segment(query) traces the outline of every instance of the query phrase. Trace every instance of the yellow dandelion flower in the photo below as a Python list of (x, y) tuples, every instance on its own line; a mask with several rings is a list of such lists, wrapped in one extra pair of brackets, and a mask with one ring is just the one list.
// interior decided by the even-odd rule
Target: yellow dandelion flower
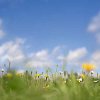
[(36, 78), (38, 78), (42, 75), (40, 74), (35, 74), (34, 77)]
[(95, 66), (91, 64), (83, 64), (82, 67), (85, 71), (89, 72), (93, 70), (94, 70)]

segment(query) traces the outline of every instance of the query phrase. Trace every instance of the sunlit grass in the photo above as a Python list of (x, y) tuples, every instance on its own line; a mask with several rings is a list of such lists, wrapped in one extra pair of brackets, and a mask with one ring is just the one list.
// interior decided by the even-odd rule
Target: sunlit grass
[[(27, 70), (24, 74), (16, 73), (16, 71), (10, 71), (0, 77), (0, 100), (100, 100), (100, 81), (99, 77), (94, 77), (88, 74), (82, 73), (81, 72), (79, 76), (77, 73), (73, 73), (73, 72), (69, 74), (65, 71), (61, 73), (61, 72), (56, 71), (55, 73), (50, 74), (49, 72), (44, 73), (40, 73), (36, 72), (35, 74), (29, 73)], [(86, 67), (85, 65), (85, 69), (87, 69)], [(89, 72), (91, 71), (89, 68)]]

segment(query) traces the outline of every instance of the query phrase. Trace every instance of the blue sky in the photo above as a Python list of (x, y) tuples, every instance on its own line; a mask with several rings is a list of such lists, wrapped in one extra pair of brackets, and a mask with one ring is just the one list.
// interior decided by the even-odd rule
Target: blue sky
[[(0, 57), (1, 56), (3, 60), (13, 58), (14, 61), (16, 59), (16, 60), (18, 64), (20, 60), (20, 64), (17, 66), (21, 66), (22, 63), (26, 62), (26, 60), (30, 62), (34, 62), (32, 66), (38, 66), (51, 64), (53, 66), (55, 61), (56, 63), (60, 62), (63, 59), (67, 59), (67, 61), (75, 62), (75, 64), (81, 62), (90, 62), (98, 66), (100, 65), (99, 61), (100, 55), (100, 0), (0, 0), (0, 21), (1, 19), (0, 26), (0, 46), (0, 50), (5, 52), (1, 53)], [(41, 64), (42, 65), (35, 64), (36, 62)], [(16, 51), (15, 48), (20, 50)], [(14, 47), (14, 50), (10, 49)], [(17, 55), (18, 57), (14, 59)], [(55, 54), (52, 53), (55, 51)], [(20, 58), (19, 55), (20, 55), (22, 56)], [(57, 59), (60, 58), (60, 61)], [(53, 62), (53, 65), (50, 63)], [(12, 53), (16, 52), (16, 54)], [(77, 69), (76, 67), (73, 69)], [(97, 21), (94, 20), (97, 19)], [(46, 58), (48, 59), (43, 59)], [(48, 62), (47, 64), (45, 63)]]

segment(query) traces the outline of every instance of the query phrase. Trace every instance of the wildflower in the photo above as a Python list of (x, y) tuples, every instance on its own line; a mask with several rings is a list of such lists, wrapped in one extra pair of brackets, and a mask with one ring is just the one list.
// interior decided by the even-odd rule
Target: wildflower
[(99, 81), (99, 80), (95, 80), (94, 83), (100, 82)]
[(3, 77), (5, 70), (4, 69), (1, 69), (2, 75)]
[(93, 70), (95, 67), (94, 65), (90, 64), (83, 64), (82, 67), (85, 71), (89, 72)]
[(60, 75), (62, 75), (64, 73), (61, 71), (59, 71)]
[(42, 79), (44, 79), (44, 74), (43, 71), (40, 77)]
[(84, 76), (86, 75), (82, 74), (79, 76), (83, 79), (86, 77)]
[(5, 70), (3, 69), (1, 69), (2, 74)]
[(33, 77), (38, 78), (42, 75), (40, 74), (34, 74), (36, 75)]
[(45, 79), (48, 80), (49, 76), (48, 74), (45, 74)]
[(90, 72), (91, 76), (94, 74), (94, 71), (92, 71)]
[(80, 78), (76, 80), (78, 80), (78, 82), (82, 82), (83, 80), (84, 79)]
[(7, 78), (12, 78), (13, 75), (10, 73), (8, 73), (6, 74)]
[(66, 81), (63, 82), (66, 83)]
[(94, 71), (91, 71), (91, 74), (94, 74)]

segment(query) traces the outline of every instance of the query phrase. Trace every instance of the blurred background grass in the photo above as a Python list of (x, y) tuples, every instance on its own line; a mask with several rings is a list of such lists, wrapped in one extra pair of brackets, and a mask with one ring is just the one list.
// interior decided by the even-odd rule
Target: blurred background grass
[(59, 76), (56, 77), (52, 76), (52, 80), (50, 80), (49, 76), (46, 78), (40, 78), (39, 73), (37, 76), (35, 75), (34, 74), (35, 78), (30, 74), (25, 73), (23, 76), (17, 75), (16, 76), (16, 72), (11, 72), (4, 75), (0, 78), (0, 100), (100, 100), (100, 83), (98, 78), (95, 78), (87, 75), (85, 78), (80, 81), (77, 78), (76, 74), (72, 73), (70, 75), (67, 79), (65, 79)]

